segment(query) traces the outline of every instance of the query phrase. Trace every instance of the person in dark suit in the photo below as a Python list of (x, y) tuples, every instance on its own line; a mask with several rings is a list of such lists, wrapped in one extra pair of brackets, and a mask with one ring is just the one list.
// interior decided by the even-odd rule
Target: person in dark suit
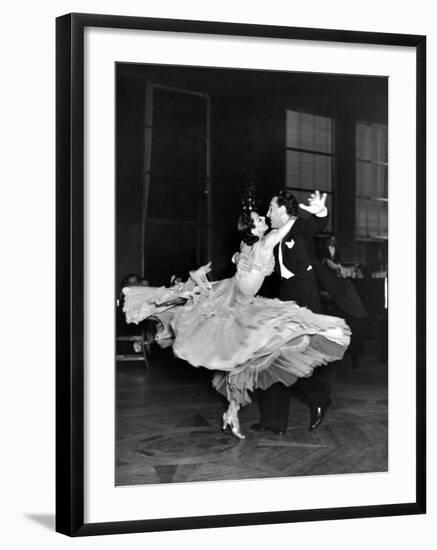
[(321, 249), (320, 260), (313, 258), (313, 265), (319, 286), (324, 292), (325, 299), (323, 313), (344, 318), (352, 331), (352, 337), (348, 352), (350, 355), (353, 369), (359, 366), (359, 357), (363, 355), (366, 336), (369, 329), (367, 312), (351, 280), (346, 279), (345, 271), (341, 263), (341, 256), (339, 252), (335, 235), (331, 233)]
[(342, 270), (341, 260), (341, 256), (337, 246), (337, 242), (336, 237), (332, 232), (328, 237), (322, 248), (320, 258), (323, 264), (333, 271), (339, 276), (341, 276)]
[[(327, 222), (326, 194), (321, 195), (317, 190), (309, 197), (309, 205), (299, 205), (291, 191), (285, 190), (280, 192), (272, 198), (267, 215), (273, 228), (278, 228), (291, 219), (295, 220), (289, 232), (275, 249), (275, 271), (280, 278), (279, 299), (285, 301), (294, 301), (300, 306), (307, 307), (315, 313), (321, 313), (319, 290), (312, 261), (315, 256), (314, 247), (314, 238), (325, 226)], [(281, 435), (287, 430), (290, 404), (290, 389), (281, 383), (276, 383), (266, 390), (258, 390), (258, 401), (260, 417), (259, 422), (250, 426), (252, 430), (258, 432), (268, 431)], [(300, 379), (293, 387), (293, 392), (310, 408), (310, 421), (309, 430), (313, 430), (320, 426), (330, 402), (330, 384), (323, 378), (322, 369), (316, 369), (312, 377)], [(299, 207), (310, 215), (299, 216)]]

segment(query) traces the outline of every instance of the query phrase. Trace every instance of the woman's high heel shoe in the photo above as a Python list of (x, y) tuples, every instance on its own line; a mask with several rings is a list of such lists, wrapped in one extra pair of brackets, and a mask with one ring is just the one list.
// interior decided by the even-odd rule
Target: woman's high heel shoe
[(233, 435), (239, 439), (243, 440), (246, 436), (240, 432), (240, 428), (238, 416), (236, 412), (224, 412), (222, 418), (223, 422), (222, 426), (222, 430), (225, 431), (228, 425)]

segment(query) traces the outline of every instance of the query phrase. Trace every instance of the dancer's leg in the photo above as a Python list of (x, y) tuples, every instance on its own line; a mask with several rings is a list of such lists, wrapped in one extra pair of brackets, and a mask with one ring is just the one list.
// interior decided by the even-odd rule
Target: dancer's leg
[(281, 383), (275, 383), (266, 390), (260, 390), (257, 392), (260, 415), (259, 424), (264, 427), (272, 429), (280, 432), (284, 432), (287, 430), (290, 405), (290, 399), (289, 388)]
[(238, 415), (238, 411), (240, 407), (235, 400), (230, 400), (229, 406), (227, 410), (223, 415), (222, 419), (223, 419), (222, 429), (225, 430), (229, 426), (233, 435), (240, 439), (245, 439), (245, 435), (241, 434)]

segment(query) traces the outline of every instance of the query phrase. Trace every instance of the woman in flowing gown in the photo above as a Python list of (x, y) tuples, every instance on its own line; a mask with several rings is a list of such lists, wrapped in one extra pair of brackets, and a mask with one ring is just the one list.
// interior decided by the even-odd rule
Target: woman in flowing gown
[(298, 304), (256, 296), (266, 276), (272, 273), (274, 266), (273, 249), (291, 229), (291, 222), (269, 233), (265, 218), (253, 211), (240, 216), (238, 227), (242, 240), (235, 276), (211, 284), (206, 276), (210, 269), (210, 264), (190, 273), (190, 279), (176, 288), (125, 288), (125, 310), (127, 322), (138, 322), (151, 315), (159, 318), (165, 328), (164, 333), (171, 331), (173, 350), (176, 356), (195, 366), (217, 371), (213, 379), (213, 386), (229, 400), (229, 407), (223, 415), (223, 429), (229, 428), (237, 438), (243, 439), (239, 424), (238, 409), (251, 402), (249, 393), (258, 388), (265, 389), (278, 381), (290, 387), (298, 378), (312, 375), (314, 368), (342, 358), (350, 340), (350, 331), (343, 319), (314, 313)]

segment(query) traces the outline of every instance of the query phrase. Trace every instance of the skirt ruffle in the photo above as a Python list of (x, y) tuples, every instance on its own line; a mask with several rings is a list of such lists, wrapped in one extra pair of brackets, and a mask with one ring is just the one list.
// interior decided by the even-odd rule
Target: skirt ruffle
[(320, 334), (306, 336), (284, 345), (268, 357), (261, 359), (250, 361), (231, 372), (216, 372), (213, 378), (213, 387), (228, 399), (232, 399), (242, 406), (251, 402), (250, 393), (258, 389), (266, 390), (272, 385), (279, 382), (287, 386), (292, 386), (298, 379), (312, 374), (313, 369), (342, 358), (347, 348), (347, 344), (335, 342)]
[(288, 386), (296, 382), (298, 378), (310, 375), (314, 368), (342, 358), (350, 342), (350, 330), (342, 318), (315, 314), (306, 308), (299, 307), (296, 303), (258, 297), (243, 296), (236, 287), (236, 282), (233, 278), (221, 281), (214, 286), (213, 292), (176, 312), (172, 324), (175, 335), (173, 347), (175, 354), (195, 366), (218, 371), (213, 380), (214, 387), (229, 399), (233, 398), (242, 405), (250, 402), (249, 392), (257, 388), (265, 389), (278, 381)]
[[(310, 375), (314, 368), (342, 358), (349, 344), (351, 332), (344, 320), (336, 317), (316, 314), (292, 302), (244, 295), (238, 288), (235, 277), (212, 283), (212, 290), (195, 296), (184, 305), (171, 309), (171, 317), (164, 326), (170, 325), (173, 338), (173, 350), (176, 356), (196, 367), (202, 367), (219, 372), (214, 376), (213, 385), (220, 393), (242, 405), (250, 402), (250, 392), (258, 388), (265, 389), (277, 382), (290, 386), (300, 378)], [(124, 310), (128, 322), (137, 322), (151, 315), (159, 319), (166, 311), (157, 305), (177, 297), (178, 289), (146, 288), (126, 289)]]

